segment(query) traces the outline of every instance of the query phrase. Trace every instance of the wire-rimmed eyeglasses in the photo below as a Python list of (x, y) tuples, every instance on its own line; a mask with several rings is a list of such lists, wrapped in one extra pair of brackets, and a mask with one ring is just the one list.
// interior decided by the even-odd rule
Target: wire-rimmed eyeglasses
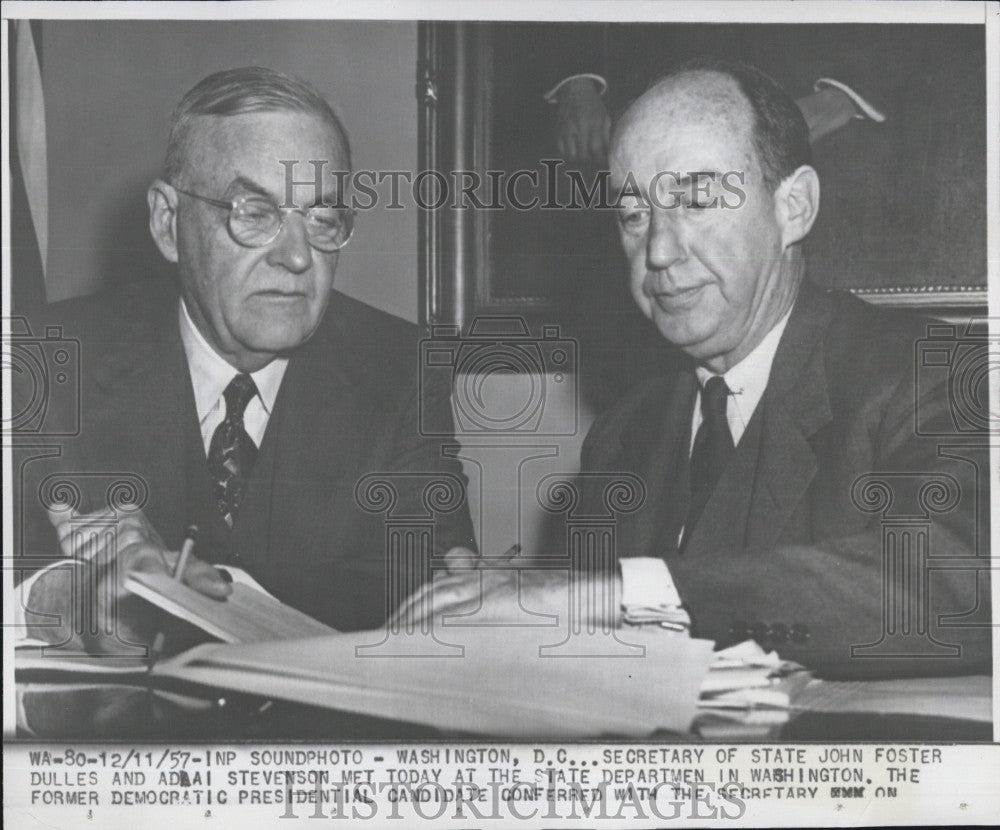
[(176, 191), (214, 206), (228, 210), (227, 227), (233, 240), (244, 247), (255, 248), (266, 246), (278, 236), (283, 225), (286, 212), (297, 212), (304, 216), (307, 241), (315, 248), (323, 252), (333, 252), (342, 248), (351, 237), (354, 226), (355, 211), (349, 208), (324, 205), (315, 205), (306, 209), (280, 207), (266, 197), (253, 195), (241, 196), (231, 200), (214, 199), (173, 186)]

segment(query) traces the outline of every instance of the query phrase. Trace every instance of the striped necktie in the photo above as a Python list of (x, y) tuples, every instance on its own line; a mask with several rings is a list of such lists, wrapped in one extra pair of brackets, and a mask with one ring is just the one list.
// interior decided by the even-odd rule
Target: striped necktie
[(209, 469), (214, 481), (217, 506), (228, 526), (232, 527), (238, 513), (241, 497), (257, 454), (257, 448), (245, 429), (243, 417), (247, 404), (258, 392), (251, 375), (239, 374), (234, 377), (223, 393), (226, 404), (225, 418), (215, 430), (209, 447), (208, 460)]

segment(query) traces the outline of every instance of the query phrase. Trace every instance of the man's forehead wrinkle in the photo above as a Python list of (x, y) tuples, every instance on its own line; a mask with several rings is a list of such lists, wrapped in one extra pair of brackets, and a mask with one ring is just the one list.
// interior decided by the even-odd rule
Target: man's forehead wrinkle
[(648, 103), (640, 103), (640, 118), (667, 125), (673, 123), (717, 123), (728, 128), (748, 128), (751, 122), (750, 107), (733, 80), (716, 73), (698, 73), (690, 76), (682, 76), (674, 81), (668, 80), (650, 90)]
[(225, 192), (225, 195), (232, 197), (249, 194), (262, 196), (273, 199), (278, 198), (279, 194), (272, 193), (269, 189), (259, 182), (248, 176), (241, 174), (234, 170)]
[(210, 116), (198, 116), (193, 119), (185, 137), (182, 173), (188, 180), (189, 186), (208, 184), (221, 184), (229, 182), (238, 174), (233, 171), (231, 161), (235, 154), (235, 134), (221, 123), (224, 119), (220, 117)]
[[(287, 174), (282, 161), (295, 161), (294, 179), (313, 180), (313, 168), (310, 162), (314, 159), (324, 163), (324, 179), (332, 188), (336, 182), (334, 172), (346, 167), (345, 159), (346, 151), (340, 136), (323, 122), (308, 115), (291, 111), (277, 111), (221, 116), (195, 116), (185, 138), (182, 173), (189, 186), (213, 187), (221, 195), (232, 196), (248, 190), (283, 202), (284, 194), (279, 192)], [(287, 132), (283, 133), (268, 124), (276, 116), (288, 118)], [(314, 121), (313, 126), (322, 127), (315, 135), (321, 139), (310, 144), (311, 131), (301, 122), (303, 118)], [(266, 168), (268, 158), (273, 159), (273, 171)]]
[[(659, 149), (666, 148), (686, 130), (708, 129), (722, 136), (741, 136), (745, 139), (737, 154), (728, 159), (717, 159), (705, 169), (715, 169), (724, 162), (749, 170), (754, 165), (752, 147), (753, 111), (735, 81), (720, 73), (708, 71), (698, 71), (665, 79), (652, 87), (628, 109), (619, 122), (612, 140), (611, 166), (620, 170), (637, 163), (660, 165), (675, 163), (673, 159), (663, 157)], [(698, 148), (698, 142), (681, 142), (685, 147)]]

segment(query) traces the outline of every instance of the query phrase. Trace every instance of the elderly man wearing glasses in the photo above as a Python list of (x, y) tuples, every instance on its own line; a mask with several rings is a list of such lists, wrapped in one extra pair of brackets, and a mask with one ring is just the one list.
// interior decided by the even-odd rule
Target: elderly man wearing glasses
[[(189, 525), (198, 525), (197, 546), (182, 576), (188, 585), (214, 598), (228, 595), (233, 571), (244, 572), (281, 600), (341, 630), (377, 626), (388, 614), (384, 517), (360, 509), (354, 487), (370, 471), (396, 474), (398, 507), (419, 506), (428, 474), (462, 484), (458, 462), (442, 457), (441, 442), (418, 433), (417, 328), (331, 290), (340, 250), (350, 238), (354, 221), (335, 185), (351, 167), (347, 133), (328, 103), (309, 84), (273, 71), (251, 67), (220, 72), (203, 79), (180, 101), (171, 122), (164, 176), (149, 187), (150, 231), (162, 255), (177, 266), (177, 284), (138, 281), (122, 291), (51, 306), (45, 322), (80, 342), (79, 432), (59, 442), (60, 455), (25, 464), (23, 552), (42, 557), (60, 551), (86, 570), (99, 599), (98, 619), (114, 618), (113, 631), (72, 631), (52, 625), (54, 617), (27, 616), (50, 625), (32, 630), (52, 643), (78, 639), (86, 650), (109, 651), (120, 641), (147, 642), (163, 621), (150, 605), (122, 589), (130, 570), (169, 572)], [(23, 594), (32, 614), (58, 614), (68, 625), (79, 611), (70, 607), (74, 569), (63, 565), (35, 575)], [(465, 503), (435, 526), (434, 552), (475, 545)], [(109, 480), (137, 481), (142, 510), (123, 510), (108, 502)], [(447, 389), (423, 388), (424, 402), (450, 423)], [(48, 423), (78, 403), (52, 396)]]

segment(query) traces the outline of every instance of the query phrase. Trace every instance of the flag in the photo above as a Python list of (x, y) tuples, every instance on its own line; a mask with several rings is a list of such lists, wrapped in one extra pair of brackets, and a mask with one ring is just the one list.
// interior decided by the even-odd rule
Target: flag
[(11, 21), (10, 76), (13, 80), (10, 111), (12, 122), (10, 133), (12, 281), (12, 300), (15, 313), (28, 313), (46, 301), (45, 274), (48, 245), (48, 195), (45, 110), (41, 70), (39, 28), (28, 20)]

